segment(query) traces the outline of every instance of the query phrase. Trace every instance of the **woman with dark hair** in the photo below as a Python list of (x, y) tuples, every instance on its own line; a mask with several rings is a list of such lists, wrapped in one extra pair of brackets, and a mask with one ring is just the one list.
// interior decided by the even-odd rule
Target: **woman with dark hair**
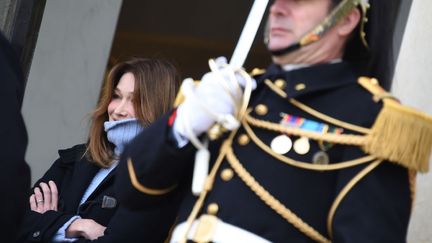
[[(35, 185), (29, 200), (30, 206), (21, 231), (19, 242), (31, 241), (54, 242), (98, 240), (104, 242), (113, 242), (122, 241), (129, 242), (138, 241), (146, 238), (150, 242), (162, 242), (167, 236), (170, 226), (173, 222), (173, 213), (176, 209), (171, 205), (162, 205), (136, 212), (131, 212), (121, 207), (118, 203), (113, 186), (119, 157), (126, 144), (161, 115), (170, 110), (179, 86), (179, 78), (175, 67), (170, 63), (164, 60), (142, 59), (135, 58), (117, 65), (113, 67), (102, 87), (98, 103), (95, 109), (92, 113), (90, 130), (87, 144), (77, 145), (71, 148), (59, 151), (60, 156), (46, 173)], [(165, 226), (157, 228), (154, 223), (155, 218)], [(146, 232), (153, 232), (150, 236), (146, 237)]]

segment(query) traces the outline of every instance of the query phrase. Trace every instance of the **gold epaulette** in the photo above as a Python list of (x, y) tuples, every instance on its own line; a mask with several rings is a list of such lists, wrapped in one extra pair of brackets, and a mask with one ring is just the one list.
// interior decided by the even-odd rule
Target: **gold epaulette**
[(359, 84), (373, 94), (374, 101), (383, 101), (383, 106), (367, 137), (367, 141), (364, 147), (365, 152), (369, 153), (383, 159), (394, 162), (413, 170), (426, 173), (429, 169), (429, 163), (432, 147), (432, 116), (409, 107), (402, 105), (390, 94), (380, 87), (377, 80), (372, 78), (361, 77), (358, 81)]

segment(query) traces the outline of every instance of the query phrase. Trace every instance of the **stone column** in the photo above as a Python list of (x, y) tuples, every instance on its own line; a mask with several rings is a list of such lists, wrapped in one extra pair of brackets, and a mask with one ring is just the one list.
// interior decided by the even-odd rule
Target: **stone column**
[(86, 142), (88, 130), (87, 115), (95, 106), (110, 51), (122, 0), (47, 0), (27, 84), (23, 107), (23, 112), (29, 136), (29, 145), (27, 151), (26, 158), (31, 167), (33, 180), (40, 178), (58, 156), (57, 149), (67, 148), (75, 144)]
[(11, 35), (12, 28), (14, 21), (15, 11), (17, 6), (18, 0), (1, 0), (0, 3), (0, 28), (7, 38), (10, 38), (10, 33)]
[[(432, 15), (429, 13), (432, 8), (432, 2), (428, 0), (414, 0), (412, 4), (396, 68), (394, 83), (392, 91), (403, 103), (417, 108), (431, 115), (432, 115), (432, 74), (431, 70), (432, 64), (432, 50), (430, 42), (432, 38)], [(432, 242), (432, 206), (432, 173), (423, 175), (419, 175), (417, 179), (417, 191), (416, 200), (409, 231), (408, 242), (414, 242), (418, 243), (427, 242)]]

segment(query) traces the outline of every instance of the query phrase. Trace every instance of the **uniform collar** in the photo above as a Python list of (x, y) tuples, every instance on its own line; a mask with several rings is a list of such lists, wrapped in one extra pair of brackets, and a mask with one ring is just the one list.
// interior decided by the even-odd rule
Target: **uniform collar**
[(279, 66), (273, 65), (268, 68), (266, 74), (262, 75), (259, 79), (260, 80), (270, 79), (273, 83), (280, 79), (285, 81), (284, 90), (287, 94), (289, 98), (294, 98), (310, 94), (316, 92), (332, 89), (356, 82), (356, 77), (352, 68), (347, 62), (339, 62), (335, 63), (321, 64), (301, 68), (289, 71), (285, 71)]
[[(287, 64), (282, 66), (281, 65), (281, 69), (283, 69), (285, 71), (291, 71), (295, 70), (312, 66), (312, 64)], [(342, 59), (338, 58), (336, 59), (334, 59), (328, 62), (329, 64), (333, 64), (342, 62)]]

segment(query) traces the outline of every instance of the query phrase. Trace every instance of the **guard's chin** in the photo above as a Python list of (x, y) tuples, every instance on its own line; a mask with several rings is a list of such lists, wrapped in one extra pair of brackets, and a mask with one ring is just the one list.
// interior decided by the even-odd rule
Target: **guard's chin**
[(272, 52), (273, 51), (275, 51), (283, 48), (286, 47), (279, 44), (276, 44), (269, 42), (267, 45), (267, 49)]
[(280, 43), (276, 42), (269, 42), (267, 45), (267, 49), (271, 52), (273, 52), (285, 49), (289, 47), (294, 43), (290, 42), (278, 42)]

